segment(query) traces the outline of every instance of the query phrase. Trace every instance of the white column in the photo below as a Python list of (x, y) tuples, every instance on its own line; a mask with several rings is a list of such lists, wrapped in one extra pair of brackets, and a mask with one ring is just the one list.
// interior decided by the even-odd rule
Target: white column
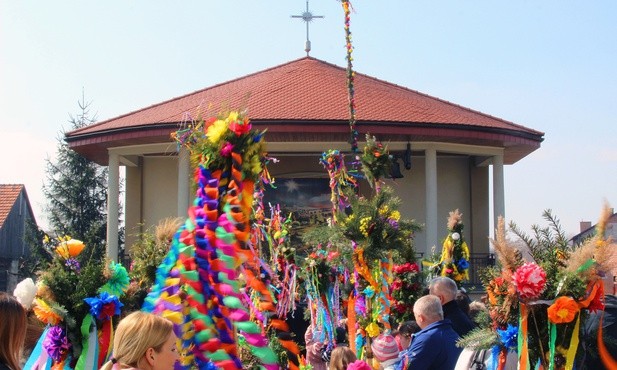
[(505, 201), (504, 180), (503, 155), (494, 155), (493, 158), (493, 215), (494, 227), (496, 230), (498, 223), (498, 217), (502, 215), (505, 219)]
[(425, 188), (426, 204), (426, 243), (425, 256), (429, 256), (432, 247), (438, 245), (438, 238), (437, 193), (437, 162), (436, 149), (432, 148), (425, 149)]
[(178, 204), (177, 213), (178, 217), (184, 218), (187, 216), (187, 212), (189, 205), (189, 192), (190, 186), (189, 182), (190, 172), (190, 157), (187, 148), (181, 147), (178, 153), (178, 189), (177, 196)]
[(119, 155), (109, 151), (108, 172), (108, 196), (107, 229), (107, 256), (113, 261), (118, 261), (118, 229), (119, 207)]

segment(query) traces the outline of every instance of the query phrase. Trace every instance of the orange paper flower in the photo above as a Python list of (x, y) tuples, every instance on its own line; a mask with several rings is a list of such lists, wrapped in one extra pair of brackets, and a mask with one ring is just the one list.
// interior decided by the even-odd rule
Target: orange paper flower
[(80, 254), (83, 250), (85, 246), (83, 242), (79, 240), (75, 239), (69, 239), (71, 240), (61, 242), (59, 246), (56, 248), (56, 252), (65, 259), (74, 258)]
[(573, 321), (579, 311), (579, 307), (577, 303), (572, 297), (562, 296), (555, 300), (555, 302), (548, 309), (548, 317), (551, 322), (555, 324), (566, 323)]
[(62, 321), (62, 317), (55, 312), (46, 302), (41, 299), (35, 299), (36, 305), (32, 308), (37, 318), (42, 322), (49, 325), (55, 326)]

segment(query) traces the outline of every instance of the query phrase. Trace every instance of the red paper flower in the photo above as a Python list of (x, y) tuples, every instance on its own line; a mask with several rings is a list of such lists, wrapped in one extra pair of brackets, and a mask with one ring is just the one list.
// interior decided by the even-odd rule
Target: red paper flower
[(242, 120), (234, 120), (229, 124), (229, 128), (236, 136), (240, 136), (250, 131), (252, 127), (252, 125), (248, 119), (249, 118), (245, 118), (241, 121)]
[(525, 263), (516, 270), (512, 277), (514, 285), (521, 299), (525, 300), (538, 298), (545, 288), (546, 282), (546, 273), (540, 266), (535, 263)]

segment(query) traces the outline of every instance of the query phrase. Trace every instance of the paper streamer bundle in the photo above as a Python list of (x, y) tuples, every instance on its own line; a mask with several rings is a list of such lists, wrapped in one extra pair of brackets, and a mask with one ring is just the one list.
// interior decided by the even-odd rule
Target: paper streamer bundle
[(237, 331), (245, 338), (253, 355), (257, 357), (266, 369), (278, 369), (277, 360), (259, 326), (251, 320), (243, 292), (246, 284), (257, 285), (251, 273), (243, 273), (243, 264), (254, 258), (252, 251), (247, 247), (254, 184), (262, 171), (263, 147), (262, 134), (251, 130), (250, 120), (236, 112), (232, 112), (223, 118), (214, 118), (190, 126), (192, 132), (174, 135), (179, 143), (189, 149), (196, 170), (197, 194), (187, 220), (175, 236), (169, 253), (157, 271), (156, 282), (144, 305), (144, 310), (157, 312), (171, 319), (176, 326), (185, 356), (181, 362), (184, 367), (210, 368), (213, 364), (222, 369), (242, 369), (242, 362), (238, 356)]

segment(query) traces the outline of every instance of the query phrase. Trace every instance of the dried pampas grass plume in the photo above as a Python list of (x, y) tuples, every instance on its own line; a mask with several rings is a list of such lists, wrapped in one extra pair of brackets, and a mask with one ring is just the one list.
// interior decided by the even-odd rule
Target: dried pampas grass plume
[[(596, 234), (587, 240), (579, 247), (572, 252), (567, 261), (565, 271), (571, 273), (577, 273), (582, 274), (581, 278), (589, 280), (592, 280), (592, 275), (598, 275), (595, 277), (601, 279), (605, 273), (617, 270), (617, 246), (611, 238), (605, 238), (605, 234), (606, 226), (612, 214), (609, 205), (605, 203), (598, 222), (596, 226)], [(586, 264), (590, 260), (595, 260), (595, 267), (582, 271), (578, 271), (580, 267)]]
[(177, 218), (169, 217), (160, 221), (155, 230), (155, 237), (157, 245), (169, 247), (174, 235), (182, 224), (183, 220), (182, 218)]
[(503, 269), (513, 271), (518, 267), (520, 259), (520, 254), (516, 248), (510, 244), (506, 237), (505, 222), (504, 218), (500, 216), (498, 219), (498, 223), (496, 231), (496, 240), (490, 239), (490, 240), (494, 247), (497, 258)]
[(461, 222), (462, 218), (462, 213), (459, 212), (459, 209), (456, 209), (456, 210), (449, 212), (449, 218), (448, 216), (447, 226), (448, 230), (453, 230), (456, 225)]
[(611, 237), (607, 238), (605, 236), (606, 226), (612, 214), (611, 209), (607, 203), (605, 203), (600, 219), (596, 227), (596, 237), (594, 237), (596, 247), (594, 256), (597, 264), (597, 268), (602, 275), (605, 273), (614, 272), (617, 268), (617, 245)]

